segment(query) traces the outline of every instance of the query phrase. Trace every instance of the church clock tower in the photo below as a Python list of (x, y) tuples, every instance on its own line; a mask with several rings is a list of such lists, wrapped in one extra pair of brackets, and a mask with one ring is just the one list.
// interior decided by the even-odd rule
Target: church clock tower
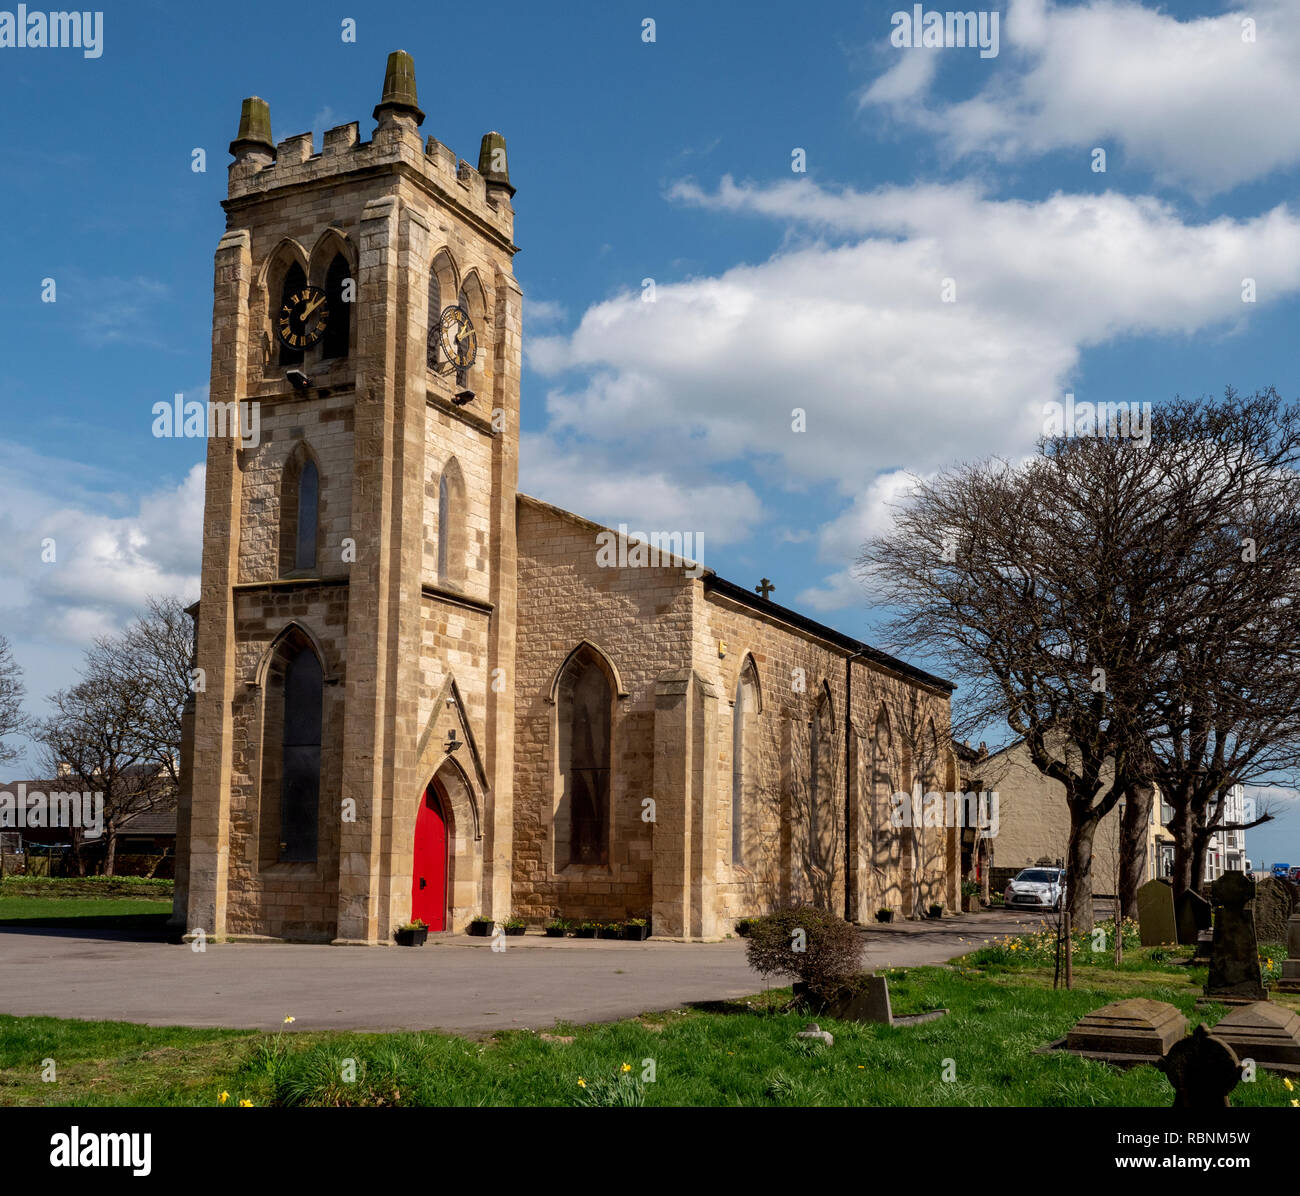
[(516, 581), (515, 515), (521, 350), (520, 292), (513, 275), (513, 196), (502, 135), (484, 135), (477, 170), (422, 132), (412, 57), (390, 54), (372, 140), (361, 142), (357, 122), (328, 130), (317, 153), (310, 132), (273, 143), (268, 104), (256, 97), (245, 100), (230, 165), (226, 231), (216, 249), (210, 403), (239, 413), (242, 438), (210, 435), (196, 662), (200, 679), (186, 726), (174, 920), (191, 935), (270, 937), (371, 944), (391, 942), (395, 927), (418, 915), (434, 930), (461, 930), (473, 915), (510, 913)]

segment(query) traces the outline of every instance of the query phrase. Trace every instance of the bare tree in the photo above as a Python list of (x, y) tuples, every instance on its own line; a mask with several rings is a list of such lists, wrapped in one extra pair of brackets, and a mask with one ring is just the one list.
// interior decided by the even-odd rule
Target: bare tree
[[(192, 624), (179, 600), (150, 598), (148, 611), (121, 635), (99, 639), (88, 652), (81, 682), (53, 696), (54, 713), (38, 725), (35, 733), (50, 777), (68, 776), (83, 790), (103, 795), (106, 872), (114, 874), (118, 838), (139, 815), (173, 809), (178, 789), (182, 709), (188, 692), (192, 654)], [(80, 871), (85, 874), (85, 838), (73, 833), (73, 851)]]
[(11, 737), (23, 734), (30, 728), (30, 722), (23, 709), (25, 690), (22, 680), (22, 670), (13, 657), (8, 640), (0, 635), (0, 764), (7, 764), (17, 759), (21, 752), (19, 748), (8, 741)]
[(120, 635), (98, 640), (90, 653), (90, 671), (130, 679), (142, 698), (136, 716), (136, 733), (148, 757), (157, 763), (176, 786), (179, 782), (182, 712), (190, 690), (194, 653), (194, 627), (182, 601), (173, 597), (147, 599), (147, 611)]
[(1034, 457), (1022, 464), (993, 461), (954, 468), (917, 485), (898, 510), (894, 530), (866, 545), (859, 565), (883, 598), (900, 612), (890, 627), (892, 646), (938, 658), (961, 687), (957, 727), (975, 732), (1002, 722), (1023, 738), (1035, 767), (1063, 785), (1071, 820), (1067, 865), (1072, 922), (1080, 930), (1092, 927), (1092, 844), (1098, 824), (1132, 786), (1158, 784), (1176, 813), (1171, 826), (1179, 854), (1174, 881), (1191, 874), (1196, 838), (1223, 786), (1294, 767), (1300, 724), (1300, 606), (1291, 600), (1300, 558), (1300, 487), (1292, 467), (1300, 450), (1300, 414), (1270, 391), (1243, 401), (1230, 390), (1221, 404), (1176, 399), (1155, 411), (1146, 445), (1120, 436), (1043, 438)]

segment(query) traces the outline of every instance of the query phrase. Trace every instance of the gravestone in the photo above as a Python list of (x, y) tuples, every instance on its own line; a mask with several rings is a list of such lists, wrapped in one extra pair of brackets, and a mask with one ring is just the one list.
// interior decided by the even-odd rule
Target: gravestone
[(1282, 977), (1275, 987), (1284, 991), (1300, 991), (1300, 910), (1296, 910), (1288, 920), (1287, 931), (1288, 957), (1282, 965)]
[(1177, 943), (1172, 886), (1160, 880), (1152, 880), (1140, 887), (1136, 895), (1141, 945), (1145, 947)]
[(820, 1042), (827, 1046), (833, 1045), (834, 1039), (830, 1033), (821, 1029), (818, 1023), (813, 1022), (806, 1025), (804, 1030), (796, 1034), (796, 1039), (816, 1041)]
[(1229, 872), (1220, 877), (1213, 885), (1214, 918), (1213, 951), (1205, 994), (1208, 1000), (1240, 1004), (1269, 999), (1261, 981), (1257, 942), (1251, 906), (1255, 891), (1255, 883), (1243, 873)]
[(1144, 998), (1133, 998), (1112, 1003), (1088, 1013), (1069, 1031), (1062, 1045), (1072, 1053), (1122, 1065), (1158, 1061), (1186, 1034), (1187, 1018), (1173, 1005)]
[(1203, 1024), (1199, 1024), (1191, 1035), (1174, 1044), (1165, 1058), (1156, 1064), (1166, 1075), (1175, 1090), (1173, 1107), (1188, 1109), (1224, 1108), (1229, 1105), (1228, 1095), (1239, 1082), (1241, 1075), (1239, 1060), (1232, 1047), (1209, 1032)]
[(1260, 1066), (1287, 1074), (1300, 1074), (1300, 1016), (1295, 1011), (1271, 1002), (1261, 1002), (1232, 1008), (1213, 1029), (1214, 1035), (1232, 1047), (1240, 1059), (1252, 1059)]
[(1254, 921), (1258, 941), (1266, 943), (1285, 942), (1287, 937), (1287, 923), (1295, 908), (1296, 889), (1289, 882), (1275, 877), (1268, 877), (1257, 884), (1253, 907)]
[(1199, 933), (1210, 929), (1212, 924), (1211, 903), (1197, 892), (1187, 889), (1176, 898), (1174, 905), (1177, 940), (1180, 945), (1193, 945), (1197, 943)]
[(802, 982), (795, 982), (794, 989), (796, 996), (802, 996), (806, 1005), (819, 1014), (839, 1020), (900, 1026), (920, 1025), (937, 1019), (948, 1013), (946, 1009), (931, 1010), (920, 1014), (897, 1016), (893, 1015), (886, 977), (873, 974), (862, 974), (832, 998), (817, 997), (810, 993)]

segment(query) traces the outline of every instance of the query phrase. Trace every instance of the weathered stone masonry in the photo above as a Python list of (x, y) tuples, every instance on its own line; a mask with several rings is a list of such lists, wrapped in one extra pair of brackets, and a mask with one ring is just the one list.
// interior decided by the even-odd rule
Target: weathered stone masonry
[[(459, 931), (477, 913), (609, 920), (648, 915), (656, 934), (705, 939), (730, 932), (736, 917), (810, 899), (864, 921), (883, 903), (910, 914), (935, 901), (957, 906), (956, 834), (941, 827), (907, 832), (888, 825), (888, 796), (897, 790), (957, 787), (947, 735), (951, 686), (673, 557), (650, 567), (603, 567), (597, 549), (602, 527), (517, 492), (522, 296), (513, 275), (513, 195), (500, 134), (485, 136), (477, 170), (417, 131), (422, 120), (409, 55), (392, 54), (371, 142), (360, 142), (356, 122), (328, 131), (318, 154), (308, 133), (273, 144), (265, 102), (245, 101), (215, 262), (211, 401), (259, 403), (260, 443), (210, 438), (196, 662), (205, 680), (187, 712), (175, 922), (191, 932), (382, 945), (410, 915), (428, 863), (415, 860), (417, 813), (436, 803), (446, 835), (445, 925)], [(329, 320), (347, 319), (346, 345), (287, 355), (275, 337), (282, 299), (295, 279), (324, 290), (345, 273), (356, 289), (351, 304), (331, 299)], [(465, 307), (479, 336), (477, 360), (460, 375), (429, 359), (429, 329), (449, 303)], [(300, 731), (299, 660), (309, 660), (319, 691), (318, 737)], [(301, 766), (319, 783), (315, 807), (293, 786)]]

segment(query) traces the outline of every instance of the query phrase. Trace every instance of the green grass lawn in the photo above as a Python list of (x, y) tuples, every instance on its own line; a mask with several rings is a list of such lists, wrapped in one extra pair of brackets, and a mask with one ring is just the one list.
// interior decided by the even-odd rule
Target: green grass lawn
[[(895, 1013), (947, 1007), (949, 1016), (912, 1028), (821, 1021), (836, 1036), (833, 1047), (810, 1046), (794, 1037), (809, 1017), (781, 1010), (790, 990), (771, 990), (749, 1000), (669, 1011), (610, 1024), (503, 1033), (483, 1042), (434, 1033), (379, 1034), (158, 1029), (125, 1024), (0, 1017), (0, 1104), (117, 1105), (212, 1105), (248, 1101), (255, 1105), (564, 1105), (604, 1103), (660, 1105), (1059, 1106), (1165, 1106), (1173, 1092), (1161, 1074), (1146, 1066), (1123, 1072), (1060, 1052), (1039, 1056), (1034, 1049), (1063, 1035), (1082, 1014), (1112, 1000), (1136, 994), (1174, 1003), (1195, 1022), (1216, 1021), (1224, 1009), (1195, 1010), (1205, 971), (1181, 966), (1187, 951), (1132, 949), (1118, 970), (1107, 953), (1086, 952), (1077, 961), (1074, 990), (1055, 990), (1040, 940), (1027, 935), (1021, 945), (971, 943), (978, 950), (953, 967), (888, 971)], [(1287, 1106), (1292, 1096), (1278, 1077), (1261, 1070), (1255, 1083), (1238, 1085), (1233, 1104)], [(54, 1058), (58, 1083), (41, 1082), (41, 1060)], [(652, 1064), (654, 1080), (641, 1082)]]
[(0, 896), (0, 924), (43, 926), (62, 928), (111, 928), (118, 925), (124, 928), (166, 921), (173, 909), (170, 899), (164, 901), (136, 898), (66, 898), (58, 899)]

